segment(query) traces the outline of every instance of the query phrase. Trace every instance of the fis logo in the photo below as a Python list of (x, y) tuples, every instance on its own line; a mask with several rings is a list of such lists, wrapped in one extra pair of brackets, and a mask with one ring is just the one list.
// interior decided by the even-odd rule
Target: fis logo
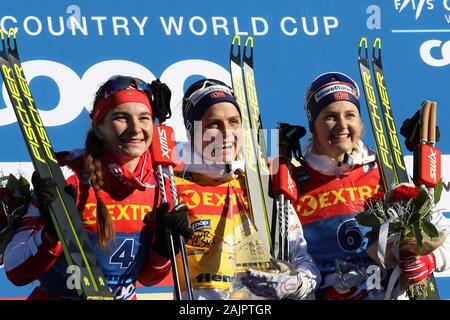
[[(410, 6), (415, 12), (415, 20), (418, 20), (421, 15), (421, 14), (424, 9), (429, 10), (433, 10), (434, 8), (434, 0), (394, 0), (395, 9), (401, 13), (406, 7)], [(445, 4), (445, 0), (444, 0), (444, 6)]]
[(200, 229), (209, 228), (211, 228), (211, 220), (207, 219), (209, 220), (202, 220), (196, 221), (191, 224), (191, 228), (192, 228), (194, 232)]

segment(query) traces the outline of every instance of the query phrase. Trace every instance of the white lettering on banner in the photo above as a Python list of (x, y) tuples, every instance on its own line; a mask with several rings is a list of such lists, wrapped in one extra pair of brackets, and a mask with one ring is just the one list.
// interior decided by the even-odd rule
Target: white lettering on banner
[[(192, 17), (189, 21), (189, 27), (191, 31), (194, 35), (200, 36), (204, 35), (207, 31), (207, 26), (206, 22), (203, 18), (199, 16), (194, 16), (196, 17)], [(201, 27), (200, 31), (195, 30), (194, 26), (194, 22), (196, 21), (199, 21), (201, 25)]]
[[(123, 16), (82, 16), (80, 6), (72, 5), (67, 8), (68, 16), (48, 16), (44, 17), (28, 16), (20, 20), (13, 16), (6, 16), (0, 17), (0, 27), (5, 32), (13, 26), (17, 34), (23, 32), (31, 36), (36, 36), (47, 33), (52, 36), (59, 37), (67, 33), (73, 36), (104, 36), (107, 29), (115, 36), (145, 35), (145, 30), (149, 17), (145, 15), (141, 18), (133, 16), (129, 17)], [(241, 35), (266, 36), (270, 31), (269, 22), (264, 17), (252, 16), (246, 18), (215, 16), (194, 16), (190, 17), (178, 16), (159, 16), (160, 26), (160, 31), (167, 36), (182, 36), (183, 32), (199, 36), (204, 36), (210, 33), (215, 36), (228, 36), (232, 34)], [(279, 25), (283, 35), (290, 36), (296, 35), (300, 32), (308, 36), (316, 36), (322, 33), (328, 36), (335, 29), (339, 26), (338, 18), (331, 16), (303, 16), (295, 18), (287, 16), (281, 18)]]
[(445, 0), (443, 1), (443, 5), (445, 9), (445, 10), (450, 11), (450, 2), (449, 0)]
[[(281, 30), (285, 35), (290, 36), (295, 36), (298, 32), (298, 24), (296, 19), (292, 17), (284, 17), (281, 19), (280, 26)], [(309, 22), (308, 22), (306, 17), (301, 17), (301, 24), (303, 33), (309, 36), (314, 36), (318, 35), (320, 29), (319, 28), (318, 17), (313, 16), (312, 19), (312, 30), (310, 30), (311, 26), (308, 27)], [(331, 29), (337, 28), (339, 26), (339, 22), (336, 17), (332, 17), (324, 16), (322, 19), (322, 25), (324, 32), (327, 36), (331, 34)], [(289, 22), (287, 27), (286, 22)]]
[(103, 26), (102, 21), (106, 21), (107, 19), (107, 17), (103, 16), (95, 16), (90, 18), (93, 19), (91, 20), (97, 21), (98, 34), (101, 36), (103, 36)]
[[(40, 34), (42, 30), (42, 24), (40, 20), (36, 17), (34, 16), (30, 16), (24, 19), (24, 28), (27, 33), (32, 36), (36, 36)], [(36, 31), (31, 31), (30, 26), (31, 24), (31, 26), (34, 24), (29, 22), (34, 20), (35, 24)]]
[(55, 31), (53, 27), (53, 22), (51, 17), (47, 17), (47, 21), (49, 29), (50, 34), (51, 34), (54, 36), (59, 36), (63, 35), (64, 31), (64, 24), (63, 17), (59, 17), (59, 31)]
[(212, 17), (213, 32), (215, 36), (219, 35), (218, 29), (220, 28), (224, 30), (224, 34), (228, 36), (230, 34), (227, 26), (228, 22), (226, 18), (224, 17)]
[[(90, 112), (95, 94), (99, 86), (110, 77), (117, 74), (131, 74), (148, 82), (155, 80), (155, 75), (142, 65), (127, 60), (108, 60), (95, 64), (88, 68), (81, 78), (71, 69), (64, 65), (57, 62), (45, 60), (36, 60), (23, 62), (23, 68), (29, 82), (40, 77), (47, 77), (55, 81), (59, 91), (60, 101), (52, 110), (39, 110), (45, 126), (58, 126), (66, 124), (77, 118), (84, 109)], [(173, 117), (167, 121), (168, 125), (177, 128), (184, 128), (181, 109), (184, 83), (191, 76), (199, 75), (208, 78), (217, 78), (230, 85), (230, 76), (227, 70), (215, 63), (204, 60), (183, 60), (171, 65), (161, 74), (160, 79), (170, 87), (172, 92), (171, 106)], [(17, 121), (7, 94), (5, 85), (3, 84), (2, 95), (7, 108), (0, 106), (0, 126), (8, 125)], [(186, 133), (182, 130), (176, 130), (176, 141), (187, 141)]]
[(129, 36), (130, 34), (130, 32), (128, 26), (128, 19), (125, 17), (113, 17), (113, 24), (114, 34), (115, 36), (119, 35), (118, 29), (124, 29), (125, 33), (125, 35)]
[[(420, 50), (420, 55), (423, 61), (427, 64), (434, 67), (442, 67), (446, 66), (450, 64), (450, 39), (443, 43), (441, 40), (428, 40), (421, 45)], [(432, 56), (432, 49), (434, 52), (439, 51), (433, 48), (441, 48), (441, 56)]]
[[(136, 29), (140, 36), (144, 36), (144, 27), (149, 18), (145, 16), (140, 20), (134, 16), (131, 17), (132, 25), (127, 17), (119, 16), (105, 17), (107, 16), (97, 16), (87, 17), (74, 14), (68, 17), (66, 22), (67, 26), (60, 22), (65, 19), (61, 16), (57, 17), (48, 16), (42, 19), (35, 16), (27, 16), (21, 23), (14, 16), (3, 16), (0, 20), (0, 26), (4, 33), (12, 26), (18, 34), (23, 30), (27, 34), (31, 36), (38, 36), (45, 31), (54, 36), (61, 36), (66, 32), (66, 28), (71, 31), (72, 36), (89, 36), (95, 28), (98, 35), (103, 37), (104, 33), (103, 29), (104, 23), (110, 21), (113, 30), (113, 34), (117, 36), (123, 34), (129, 37)], [(59, 30), (55, 32), (55, 25), (59, 24)], [(45, 26), (42, 21), (46, 22)]]
[[(268, 24), (266, 20), (264, 18), (260, 17), (253, 17), (251, 18), (252, 24), (252, 28), (254, 37), (255, 36), (262, 36), (267, 34), (269, 30)], [(258, 30), (257, 26), (257, 22), (258, 22), (262, 23), (263, 27), (263, 30)]]

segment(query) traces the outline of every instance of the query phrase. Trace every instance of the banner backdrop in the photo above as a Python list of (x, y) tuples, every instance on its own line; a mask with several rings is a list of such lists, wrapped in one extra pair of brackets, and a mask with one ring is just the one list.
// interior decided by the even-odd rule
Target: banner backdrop
[[(310, 81), (321, 73), (328, 71), (340, 71), (348, 74), (361, 84), (358, 72), (357, 53), (360, 37), (367, 36), (370, 48), (376, 36), (381, 38), (383, 66), (393, 114), (399, 128), (403, 120), (412, 116), (425, 98), (438, 102), (438, 124), (441, 128), (441, 139), (438, 145), (443, 154), (443, 170), (444, 194), (439, 206), (446, 211), (450, 211), (450, 135), (446, 134), (446, 125), (450, 118), (450, 0), (348, 0), (344, 1), (320, 0), (286, 0), (277, 2), (256, 0), (239, 1), (231, 0), (221, 2), (200, 0), (150, 1), (33, 1), (18, 0), (2, 5), (0, 12), (0, 27), (5, 33), (11, 27), (16, 28), (18, 45), (25, 73), (54, 147), (57, 151), (83, 147), (85, 134), (90, 124), (89, 115), (94, 95), (99, 85), (113, 74), (133, 75), (149, 81), (159, 78), (171, 87), (173, 118), (167, 123), (175, 128), (178, 142), (187, 141), (180, 111), (183, 92), (188, 85), (200, 77), (214, 77), (229, 83), (229, 50), (232, 37), (236, 34), (243, 36), (252, 35), (255, 39), (254, 55), (256, 83), (264, 128), (275, 128), (279, 121), (308, 126), (303, 109), (303, 95)], [(3, 83), (0, 95), (0, 135), (2, 143), (0, 154), (0, 169), (3, 174), (20, 172), (30, 177), (32, 169), (27, 151)], [(20, 298), (29, 294), (34, 285), (19, 288), (12, 285), (5, 277), (4, 272), (0, 272), (0, 298)], [(170, 298), (170, 278), (156, 288), (139, 288), (139, 293), (148, 298)], [(438, 277), (441, 297), (450, 299), (450, 277)], [(362, 113), (368, 130), (365, 141), (374, 146), (366, 109), (363, 102)], [(409, 167), (412, 159), (403, 146)]]

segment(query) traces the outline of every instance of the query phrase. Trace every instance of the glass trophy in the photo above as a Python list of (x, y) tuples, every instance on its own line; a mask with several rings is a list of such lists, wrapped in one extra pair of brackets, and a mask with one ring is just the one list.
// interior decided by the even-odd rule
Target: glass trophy
[[(271, 257), (267, 247), (265, 248), (257, 230), (252, 221), (248, 216), (241, 214), (232, 218), (233, 226), (234, 242), (233, 246), (234, 250), (232, 260), (231, 258), (232, 268), (232, 278), (228, 296), (227, 299), (232, 300), (264, 300), (265, 298), (257, 296), (250, 292), (245, 285), (241, 282), (242, 277), (246, 276), (246, 271), (250, 268), (268, 272), (272, 271)], [(235, 221), (239, 219), (241, 221)]]

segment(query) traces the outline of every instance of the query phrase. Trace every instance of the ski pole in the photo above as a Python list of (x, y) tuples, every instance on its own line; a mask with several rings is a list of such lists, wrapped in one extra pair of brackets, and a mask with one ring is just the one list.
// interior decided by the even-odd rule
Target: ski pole
[(421, 106), (420, 117), (420, 138), (419, 145), (415, 148), (414, 167), (414, 182), (418, 185), (433, 189), (440, 179), (441, 173), (441, 153), (439, 149), (435, 148), (436, 136), (436, 102), (425, 101)]
[[(152, 153), (152, 159), (157, 166), (158, 174), (158, 179), (160, 186), (160, 190), (163, 202), (167, 202), (167, 198), (165, 188), (165, 182), (163, 174), (163, 167), (167, 168), (169, 172), (169, 178), (173, 203), (175, 207), (178, 203), (176, 188), (174, 179), (173, 166), (178, 162), (176, 158), (176, 144), (174, 140), (174, 133), (172, 128), (163, 123), (154, 127), (153, 139), (151, 147)], [(180, 235), (179, 239), (181, 255), (187, 290), (188, 292), (188, 299), (193, 301), (193, 291), (186, 251), (184, 238)], [(172, 270), (173, 274), (175, 291), (177, 300), (182, 300), (181, 293), (180, 283), (174, 247), (174, 240), (172, 234), (169, 233), (169, 243), (171, 250), (171, 254)]]

